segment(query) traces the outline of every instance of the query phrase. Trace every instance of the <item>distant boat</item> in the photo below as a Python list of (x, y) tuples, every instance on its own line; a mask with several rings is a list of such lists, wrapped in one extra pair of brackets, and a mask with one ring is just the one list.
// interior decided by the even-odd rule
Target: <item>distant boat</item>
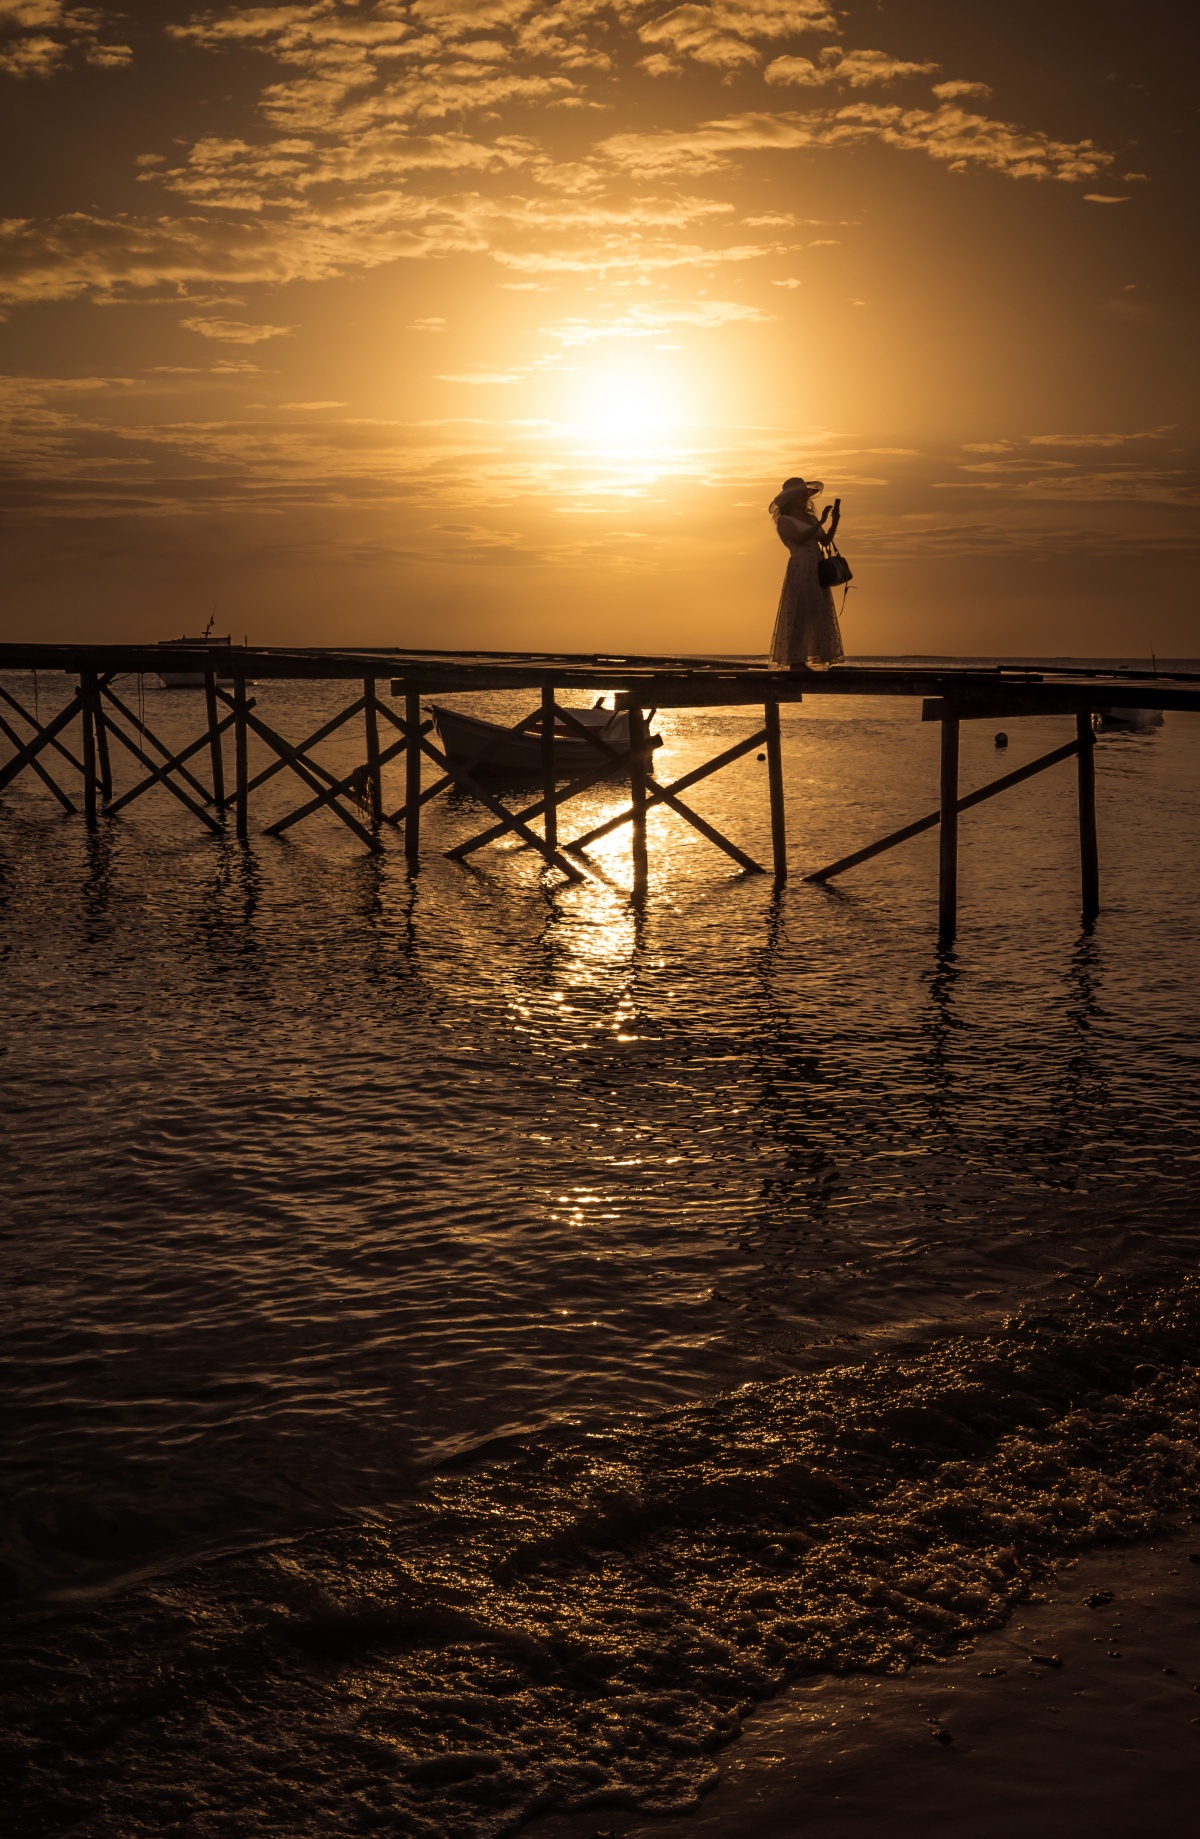
[[(505, 726), (432, 703), (429, 708), (445, 752), (453, 764), (471, 770), (478, 761), (480, 774), (538, 777), (542, 769), (540, 728), (514, 735)], [(604, 767), (605, 757), (600, 750), (573, 732), (560, 720), (555, 725), (555, 763), (562, 771)], [(620, 753), (629, 747), (629, 713), (598, 709), (571, 709), (570, 716)], [(651, 734), (647, 739), (651, 749), (662, 745), (661, 736)], [(613, 763), (613, 773), (628, 770), (623, 764)]]
[[(211, 631), (213, 622), (211, 618), (203, 635), (197, 637), (185, 636), (175, 639), (157, 641), (160, 648), (185, 648), (195, 650), (203, 650), (221, 646), (227, 647), (231, 645), (231, 636), (214, 636)], [(205, 681), (205, 672), (160, 670), (158, 674), (161, 682), (165, 688), (203, 688)], [(232, 675), (224, 671), (217, 671), (217, 680), (224, 682), (233, 681)]]
[(1110, 706), (1096, 710), (1096, 726), (1102, 730), (1120, 730), (1144, 732), (1162, 725), (1164, 720), (1163, 711), (1157, 708)]

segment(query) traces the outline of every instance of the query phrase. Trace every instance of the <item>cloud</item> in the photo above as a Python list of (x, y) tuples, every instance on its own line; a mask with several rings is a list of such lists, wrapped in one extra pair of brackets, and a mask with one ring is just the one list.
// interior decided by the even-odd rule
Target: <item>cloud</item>
[(67, 6), (62, 0), (0, 0), (0, 71), (17, 78), (50, 78), (66, 63), (73, 49), (80, 51), (87, 62), (102, 68), (123, 68), (132, 61), (131, 47), (120, 43), (102, 43), (98, 35), (105, 28), (106, 14), (96, 8)]
[(817, 64), (806, 58), (789, 56), (776, 59), (764, 70), (764, 81), (773, 85), (827, 86), (833, 84), (843, 84), (855, 89), (877, 85), (884, 86), (902, 79), (931, 74), (940, 67), (934, 63), (916, 63), (898, 59), (885, 52), (870, 50), (844, 52), (837, 48), (827, 48), (820, 53), (821, 62)]
[(337, 187), (345, 195), (412, 172), (507, 171), (546, 162), (531, 141), (503, 135), (486, 144), (457, 132), (419, 135), (402, 126), (372, 127), (357, 135), (347, 135), (330, 147), (307, 137), (283, 138), (258, 147), (239, 139), (206, 138), (193, 144), (186, 163), (164, 172), (146, 171), (145, 182), (162, 183), (203, 207), (259, 212), (288, 199), (298, 202), (323, 187)]
[(761, 151), (786, 151), (802, 147), (837, 147), (873, 141), (907, 151), (922, 152), (960, 172), (979, 166), (1015, 178), (1056, 179), (1074, 182), (1100, 173), (1113, 159), (1089, 140), (1069, 142), (944, 104), (933, 110), (904, 108), (898, 105), (856, 103), (830, 111), (753, 113), (706, 122), (694, 129), (629, 133), (610, 137), (597, 149), (619, 167), (642, 175), (695, 174), (726, 170), (738, 154)]
[(180, 320), (181, 325), (207, 339), (242, 345), (251, 345), (280, 336), (290, 336), (298, 328), (256, 324), (219, 318), (194, 318)]
[(760, 63), (761, 54), (754, 41), (794, 36), (804, 32), (838, 32), (837, 18), (821, 0), (749, 0), (749, 4), (737, 4), (737, 0), (712, 0), (712, 4), (690, 4), (679, 6), (638, 28), (638, 37), (645, 44), (669, 48), (672, 58), (688, 57), (697, 62), (729, 72)]
[(667, 328), (686, 325), (702, 329), (714, 329), (734, 323), (767, 323), (774, 317), (750, 305), (736, 302), (697, 300), (696, 301), (640, 303), (614, 319), (593, 321), (572, 318), (541, 328), (544, 334), (557, 340), (565, 347), (576, 347), (612, 339), (644, 338), (659, 335)]
[(1130, 201), (1129, 195), (1109, 195), (1094, 193), (1084, 194), (1084, 201), (1107, 205), (1117, 204)]
[(1151, 440), (1162, 440), (1175, 429), (1176, 424), (1164, 424), (1154, 428), (1125, 433), (1113, 432), (1085, 435), (1042, 434), (1029, 436), (1029, 445), (1075, 448), (1113, 448), (1136, 442)]
[(986, 83), (960, 80), (947, 80), (932, 86), (932, 93), (942, 100), (948, 101), (960, 99), (970, 96), (985, 98), (992, 94), (991, 88)]
[(436, 380), (458, 384), (475, 385), (507, 385), (520, 382), (527, 373), (521, 370), (499, 371), (480, 370), (475, 372), (451, 374), (438, 373)]

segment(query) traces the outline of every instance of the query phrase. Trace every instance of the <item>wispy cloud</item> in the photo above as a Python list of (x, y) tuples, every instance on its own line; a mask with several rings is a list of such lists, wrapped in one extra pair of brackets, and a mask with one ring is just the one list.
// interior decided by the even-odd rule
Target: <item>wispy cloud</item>
[(180, 320), (181, 325), (207, 339), (239, 345), (253, 345), (274, 338), (291, 335), (297, 328), (293, 326), (278, 326), (267, 324), (256, 324), (220, 318), (191, 317)]
[(667, 48), (658, 52), (659, 63), (648, 62), (652, 74), (665, 74), (676, 67), (674, 60), (684, 57), (726, 72), (758, 65), (762, 56), (757, 41), (793, 36), (806, 32), (836, 33), (839, 28), (835, 15), (819, 0), (749, 0), (749, 4), (738, 4), (736, 0), (712, 0), (711, 4), (681, 5), (638, 27), (638, 36), (645, 45)]
[(61, 0), (0, 0), (0, 72), (16, 78), (50, 78), (69, 61), (72, 53), (77, 51), (88, 64), (101, 68), (125, 68), (132, 60), (130, 46), (108, 39), (109, 20), (115, 28), (116, 19), (105, 10), (67, 5)]
[(625, 170), (650, 175), (711, 173), (728, 168), (738, 156), (753, 152), (788, 151), (803, 147), (837, 147), (873, 141), (907, 151), (921, 152), (959, 172), (976, 165), (1017, 178), (1080, 180), (1104, 171), (1113, 158), (1089, 140), (1070, 142), (944, 104), (935, 109), (907, 109), (897, 105), (855, 103), (833, 111), (750, 113), (706, 122), (695, 128), (614, 135), (601, 144), (600, 151)]
[(572, 318), (544, 327), (542, 331), (565, 347), (583, 346), (610, 340), (644, 339), (661, 335), (664, 330), (685, 326), (711, 330), (738, 323), (767, 323), (772, 316), (751, 305), (725, 301), (691, 300), (636, 304), (625, 313), (608, 319), (594, 320)]
[[(821, 86), (844, 85), (852, 89), (889, 85), (901, 80), (932, 74), (940, 67), (935, 63), (906, 61), (877, 50), (843, 51), (837, 48), (827, 48), (821, 52), (818, 64), (805, 57), (786, 56), (777, 58), (763, 72), (766, 83), (774, 85)], [(962, 93), (955, 85), (938, 87), (949, 87), (954, 94)]]

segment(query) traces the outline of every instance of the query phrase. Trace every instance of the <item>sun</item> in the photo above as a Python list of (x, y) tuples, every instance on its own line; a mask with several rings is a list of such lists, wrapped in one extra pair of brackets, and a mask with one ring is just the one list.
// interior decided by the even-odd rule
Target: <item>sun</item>
[(582, 432), (606, 446), (644, 445), (647, 441), (664, 440), (678, 431), (687, 419), (684, 394), (675, 369), (665, 353), (646, 353), (596, 361), (576, 377), (572, 419)]

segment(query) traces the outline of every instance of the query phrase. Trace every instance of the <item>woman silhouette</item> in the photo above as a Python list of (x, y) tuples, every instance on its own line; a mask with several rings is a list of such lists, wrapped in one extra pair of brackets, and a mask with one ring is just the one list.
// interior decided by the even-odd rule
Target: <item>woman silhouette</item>
[(770, 653), (770, 666), (774, 669), (810, 668), (819, 670), (844, 661), (840, 629), (830, 590), (821, 585), (818, 572), (823, 544), (833, 535), (824, 528), (831, 511), (827, 506), (818, 519), (811, 502), (824, 488), (823, 484), (796, 477), (787, 479), (769, 507), (778, 535), (790, 553), (780, 599)]

